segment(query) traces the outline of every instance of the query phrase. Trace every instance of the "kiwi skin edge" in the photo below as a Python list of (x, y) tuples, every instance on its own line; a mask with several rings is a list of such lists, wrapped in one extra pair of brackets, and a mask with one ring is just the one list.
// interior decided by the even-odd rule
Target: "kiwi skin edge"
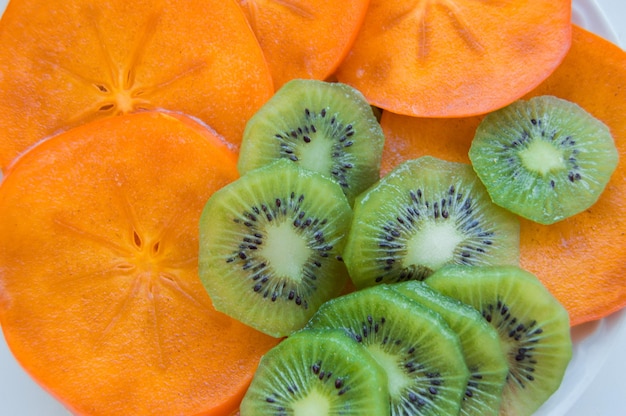
[(430, 287), (425, 282), (412, 280), (391, 285), (393, 289), (440, 314), (453, 331), (458, 334), (465, 360), (471, 373), (461, 405), (460, 416), (498, 416), (500, 408), (505, 380), (509, 370), (509, 366), (497, 332), (483, 317), (478, 311), (469, 305), (444, 295)]

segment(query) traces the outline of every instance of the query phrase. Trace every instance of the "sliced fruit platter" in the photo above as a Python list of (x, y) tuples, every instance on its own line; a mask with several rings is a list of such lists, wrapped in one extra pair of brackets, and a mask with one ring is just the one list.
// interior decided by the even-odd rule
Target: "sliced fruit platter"
[(576, 14), (587, 7), (568, 0), (549, 2), (389, 2), (370, 0), (296, 2), (129, 0), (111, 2), (10, 0), (0, 22), (0, 326), (13, 361), (64, 410), (79, 415), (530, 415), (547, 411), (563, 390), (575, 388), (566, 382), (589, 327), (619, 315), (626, 305), (624, 179), (626, 51), (582, 27)]

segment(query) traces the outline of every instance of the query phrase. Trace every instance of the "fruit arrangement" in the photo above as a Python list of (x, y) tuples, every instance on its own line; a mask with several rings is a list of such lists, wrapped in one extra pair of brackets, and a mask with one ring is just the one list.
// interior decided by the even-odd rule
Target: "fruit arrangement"
[[(310, 355), (300, 346), (307, 341), (316, 343), (343, 330), (344, 336), (363, 346), (371, 356), (364, 364), (383, 368), (376, 391), (388, 390), (382, 399), (390, 408), (375, 414), (407, 415), (462, 414), (466, 415), (531, 414), (558, 388), (572, 353), (569, 315), (535, 276), (519, 268), (519, 221), (516, 215), (492, 202), (494, 189), (485, 187), (478, 176), (479, 167), (427, 156), (405, 161), (349, 201), (348, 196), (357, 178), (339, 176), (325, 162), (312, 165), (307, 161), (330, 155), (345, 161), (344, 143), (362, 141), (362, 148), (372, 149), (370, 127), (361, 128), (351, 119), (360, 115), (342, 104), (344, 96), (368, 104), (363, 96), (342, 94), (339, 100), (322, 80), (291, 80), (250, 120), (254, 127), (258, 117), (280, 120), (278, 126), (268, 121), (258, 133), (244, 135), (241, 149), (270, 148), (264, 164), (244, 172), (240, 178), (211, 195), (200, 219), (200, 277), (216, 308), (264, 333), (287, 338), (262, 361), (241, 404), (241, 415), (284, 414), (289, 411), (328, 414), (368, 414), (360, 397), (339, 394), (345, 388), (360, 390), (354, 374), (345, 370), (339, 376), (335, 370), (355, 360), (349, 355), (331, 358), (323, 343)], [(507, 130), (541, 99), (541, 111), (533, 111), (529, 125), (554, 123), (552, 136), (529, 132), (526, 141), (541, 144), (526, 147), (529, 159), (550, 160), (562, 140), (585, 140), (572, 121), (557, 126), (563, 111), (570, 115), (570, 103), (545, 95), (530, 101), (514, 101), (512, 114), (501, 117), (494, 111), (480, 124), (485, 131), (506, 125), (488, 141), (478, 128), (475, 139), (488, 148), (509, 149), (520, 135)], [(570, 169), (548, 169), (549, 175), (527, 169), (519, 177), (517, 192), (533, 193), (537, 182), (556, 182), (551, 188), (555, 194), (570, 185)], [(607, 147), (595, 146), (592, 152), (577, 151), (577, 167), (599, 156), (610, 177), (615, 167), (616, 152), (611, 136), (590, 135), (596, 140), (608, 140)], [(380, 158), (352, 158), (353, 169), (368, 171), (378, 166)], [(545, 207), (527, 197), (522, 206), (531, 212), (545, 212)], [(339, 296), (348, 276), (355, 290)], [(327, 111), (322, 118), (311, 119), (322, 104)], [(489, 158), (490, 152), (479, 148), (471, 154)], [(298, 140), (284, 152), (286, 136)], [(459, 323), (468, 308), (475, 317)], [(298, 339), (296, 352), (290, 348), (292, 336)], [(436, 289), (430, 292), (417, 284), (423, 282)], [(492, 326), (493, 333), (480, 333), (483, 326)], [(509, 163), (518, 162), (512, 155), (507, 157)], [(299, 98), (294, 102), (285, 90)], [(587, 121), (593, 127), (599, 120)], [(482, 362), (472, 356), (480, 353)]]
[(477, 5), (469, 2), (386, 3), (372, 0), (259, 3), (251, 1), (114, 1), (97, 5), (85, 0), (41, 4), (40, 0), (11, 0), (0, 22), (0, 223), (0, 324), (13, 355), (35, 380), (76, 415), (185, 414), (221, 415), (294, 414), (531, 414), (558, 388), (571, 356), (570, 326), (602, 318), (626, 305), (626, 286), (623, 282), (624, 176), (619, 158), (625, 153), (624, 96), (618, 86), (626, 82), (626, 54), (618, 47), (570, 23), (571, 2)]

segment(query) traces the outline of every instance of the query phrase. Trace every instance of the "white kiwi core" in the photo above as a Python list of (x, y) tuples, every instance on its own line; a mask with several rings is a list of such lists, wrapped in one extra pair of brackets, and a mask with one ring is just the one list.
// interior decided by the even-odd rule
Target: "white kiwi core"
[(325, 416), (330, 414), (331, 407), (328, 398), (317, 390), (315, 389), (311, 389), (306, 396), (296, 401), (292, 404), (293, 414), (295, 416)]
[(414, 265), (422, 265), (434, 270), (441, 268), (444, 265), (453, 260), (456, 247), (462, 242), (464, 238), (462, 234), (458, 232), (454, 223), (448, 222), (432, 222), (425, 223), (418, 233), (414, 234), (407, 242), (407, 252), (404, 261), (404, 266), (407, 267)]
[(527, 147), (519, 151), (519, 157), (524, 167), (530, 171), (538, 173), (543, 176), (547, 175), (548, 173), (566, 169), (566, 164), (561, 151), (549, 142), (539, 139), (531, 140)]
[(367, 348), (376, 361), (385, 371), (387, 375), (389, 392), (392, 397), (397, 397), (401, 395), (405, 387), (411, 384), (411, 380), (406, 376), (402, 368), (402, 364), (399, 362), (398, 358), (388, 353), (375, 344), (370, 344)]
[(258, 247), (260, 257), (261, 255), (273, 269), (277, 275), (295, 280), (300, 282), (303, 268), (311, 254), (311, 250), (302, 236), (294, 230), (293, 224), (285, 221), (277, 224), (269, 225), (265, 228), (266, 235), (266, 239), (264, 243)]
[(321, 135), (316, 135), (311, 137), (311, 142), (303, 144), (306, 148), (306, 150), (298, 154), (298, 159), (301, 166), (307, 169), (327, 175), (331, 170), (333, 159), (332, 155), (333, 145), (333, 141)]

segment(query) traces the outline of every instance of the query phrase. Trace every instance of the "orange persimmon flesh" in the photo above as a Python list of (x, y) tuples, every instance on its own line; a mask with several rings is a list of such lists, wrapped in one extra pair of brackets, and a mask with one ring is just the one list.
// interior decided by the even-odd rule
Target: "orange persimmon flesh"
[(369, 0), (317, 0), (311, 1), (295, 0), (279, 1), (239, 0), (264, 53), (273, 77), (275, 89), (279, 89), (283, 84), (294, 78), (325, 79), (335, 71), (353, 43), (367, 10)]
[(399, 1), (371, 0), (365, 19), (350, 51), (336, 72), (337, 79), (358, 88), (373, 105), (400, 114), (423, 117), (461, 117), (485, 113), (505, 105), (533, 89), (552, 73), (568, 51), (571, 39), (571, 0), (538, 1), (524, 0), (491, 1), (449, 0)]
[(228, 415), (237, 409), (262, 355), (278, 342), (215, 310), (197, 275), (198, 223), (203, 206), (212, 193), (237, 177), (236, 156), (211, 130), (184, 116), (155, 112), (141, 112), (89, 122), (41, 142), (12, 163), (0, 187), (0, 322), (7, 342), (15, 358), (34, 379), (76, 415)]
[[(626, 116), (626, 52), (615, 45), (575, 25), (571, 50), (557, 70), (537, 88), (523, 98), (548, 94), (557, 96), (577, 103), (609, 126), (614, 137), (620, 157), (620, 162), (604, 192), (596, 204), (586, 211), (558, 223), (547, 226), (521, 219), (521, 266), (537, 275), (540, 279), (568, 310), (572, 326), (600, 319), (626, 306)], [(409, 117), (384, 112), (381, 121), (386, 137), (382, 166), (383, 172), (387, 172), (401, 161), (428, 154), (449, 160), (470, 163), (467, 154), (476, 128), (481, 120), (481, 116), (452, 119), (434, 119)]]
[(0, 22), (0, 116), (0, 169), (4, 169), (13, 158), (43, 137), (92, 120), (137, 110), (162, 108), (183, 112), (201, 119), (234, 144), (239, 145), (246, 121), (274, 92), (270, 73), (261, 49), (240, 8), (234, 1), (212, 0), (113, 0), (102, 2), (86, 0), (61, 1), (55, 0), (10, 0)]

